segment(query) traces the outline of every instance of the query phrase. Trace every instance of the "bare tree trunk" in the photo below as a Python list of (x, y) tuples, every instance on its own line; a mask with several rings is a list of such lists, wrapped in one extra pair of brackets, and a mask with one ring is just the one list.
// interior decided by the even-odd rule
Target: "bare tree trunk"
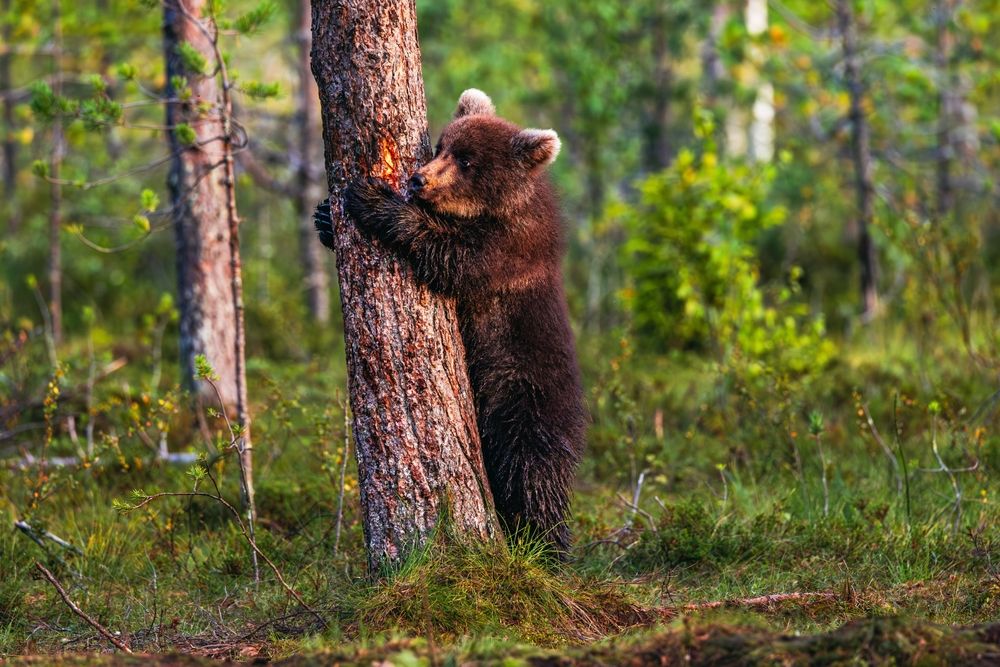
[(938, 141), (936, 161), (937, 181), (937, 200), (936, 205), (938, 217), (943, 219), (950, 215), (954, 206), (954, 187), (952, 173), (955, 151), (953, 139), (954, 125), (957, 119), (956, 97), (951, 76), (951, 60), (953, 48), (953, 36), (950, 28), (953, 14), (953, 0), (937, 0), (935, 10), (936, 36), (937, 45), (935, 58), (938, 80)]
[[(13, 198), (15, 193), (17, 146), (14, 136), (14, 101), (10, 95), (5, 95), (3, 102), (3, 191), (8, 205), (7, 211), (8, 219), (7, 231), (12, 233), (19, 227), (20, 213), (17, 207), (13, 205)], [(11, 62), (13, 55), (8, 51), (0, 55), (0, 90), (8, 94), (13, 88), (13, 81), (11, 75)], [(11, 46), (11, 28), (9, 23), (5, 23), (2, 30), (0, 41), (8, 50)], [(10, 10), (11, 0), (1, 0), (0, 5), (0, 14), (6, 17)]]
[(850, 99), (849, 116), (852, 130), (851, 147), (855, 173), (858, 204), (858, 253), (861, 270), (862, 316), (866, 321), (870, 319), (877, 313), (878, 301), (876, 280), (878, 267), (877, 258), (870, 230), (874, 222), (874, 203), (875, 192), (871, 149), (870, 128), (863, 109), (864, 86), (862, 81), (860, 59), (858, 51), (857, 28), (850, 0), (837, 0), (836, 10), (842, 42), (846, 83)]
[(322, 246), (316, 242), (315, 230), (312, 223), (312, 212), (317, 202), (322, 198), (320, 185), (322, 173), (318, 167), (318, 146), (320, 117), (318, 91), (310, 69), (311, 33), (311, 13), (310, 0), (298, 0), (297, 40), (299, 45), (299, 106), (298, 111), (299, 135), (299, 159), (295, 205), (299, 226), (300, 255), (306, 288), (309, 312), (315, 321), (322, 324), (330, 320), (330, 302), (325, 258)]
[(399, 187), (419, 164), (430, 157), (414, 2), (376, 3), (359, 0), (314, 0), (312, 68), (319, 86), (343, 314), (364, 528), (371, 573), (399, 563), (412, 548), (427, 539), (446, 512), (455, 533), (484, 541), (501, 536), (484, 468), (474, 409), (454, 303), (427, 291), (388, 252), (364, 240), (343, 214), (342, 193), (351, 180), (373, 174)]
[[(225, 162), (222, 119), (219, 107), (220, 94), (216, 78), (187, 71), (178, 51), (179, 43), (188, 42), (204, 56), (212, 69), (214, 62), (211, 41), (194, 22), (186, 18), (181, 3), (192, 16), (199, 17), (204, 0), (166, 0), (165, 5), (164, 38), (167, 69), (167, 95), (172, 101), (178, 94), (171, 82), (172, 77), (182, 76), (193, 94), (188, 102), (167, 102), (167, 126), (187, 125), (195, 131), (197, 141), (191, 146), (184, 145), (173, 130), (169, 136), (171, 151), (175, 154), (168, 179), (172, 203), (177, 252), (177, 265), (180, 317), (181, 357), (185, 381), (207, 399), (214, 400), (214, 393), (207, 384), (195, 385), (195, 356), (204, 355), (219, 377), (217, 384), (227, 411), (232, 411), (237, 403), (235, 307), (231, 288), (233, 276), (230, 254), (227, 194), (223, 168)], [(199, 112), (199, 105), (206, 105), (210, 110), (204, 113)]]
[(644, 123), (643, 166), (645, 171), (650, 173), (660, 171), (669, 165), (673, 157), (673, 149), (669, 137), (670, 111), (673, 77), (672, 55), (669, 51), (666, 18), (667, 9), (663, 6), (655, 6), (650, 23), (652, 45), (652, 74), (651, 79), (652, 89)]
[(707, 35), (702, 48), (702, 78), (710, 103), (714, 104), (719, 88), (720, 83), (726, 75), (724, 64), (721, 57), (719, 47), (723, 31), (730, 15), (731, 9), (727, 0), (716, 0), (713, 7)]
[[(61, 175), (61, 164), (65, 153), (63, 125), (57, 114), (52, 127), (52, 145), (51, 162), (49, 171), (50, 179), (49, 252), (48, 278), (50, 291), (49, 300), (52, 340), (57, 346), (62, 340), (62, 262), (61, 258), (62, 190), (59, 180)], [(52, 5), (53, 38), (52, 53), (54, 74), (53, 92), (58, 96), (61, 92), (62, 23), (60, 0), (53, 0)]]
[[(168, 181), (171, 194), (177, 249), (177, 267), (180, 313), (181, 354), (185, 381), (204, 398), (215, 400), (214, 392), (207, 383), (196, 384), (195, 357), (204, 355), (218, 377), (215, 382), (226, 413), (235, 413), (239, 427), (236, 446), (239, 451), (245, 507), (253, 519), (254, 502), (250, 422), (245, 373), (245, 335), (238, 219), (235, 198), (235, 173), (231, 142), (232, 103), (226, 66), (217, 45), (218, 33), (213, 21), (203, 16), (204, 0), (164, 0), (164, 42), (168, 82), (167, 125), (174, 128), (183, 124), (193, 129), (196, 139), (192, 145), (185, 145), (175, 129), (169, 133), (170, 146), (174, 156)], [(208, 75), (187, 70), (177, 47), (186, 41), (206, 59)], [(171, 78), (184, 77), (192, 94), (190, 99), (178, 102)]]

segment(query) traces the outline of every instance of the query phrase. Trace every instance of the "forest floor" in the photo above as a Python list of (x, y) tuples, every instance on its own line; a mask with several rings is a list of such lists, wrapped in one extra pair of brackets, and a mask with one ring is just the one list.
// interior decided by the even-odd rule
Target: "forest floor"
[[(256, 397), (257, 543), (302, 600), (296, 600), (262, 561), (257, 579), (247, 540), (223, 504), (209, 497), (180, 496), (140, 503), (156, 492), (218, 491), (237, 502), (236, 461), (224, 454), (223, 426), (208, 416), (215, 442), (208, 445), (176, 392), (143, 390), (140, 377), (106, 381), (86, 399), (87, 363), (70, 364), (61, 379), (57, 410), (30, 408), (22, 421), (44, 425), (25, 438), (44, 438), (46, 421), (54, 426), (45, 453), (73, 464), (86, 428), (82, 419), (71, 434), (65, 416), (91, 410), (95, 453), (82, 464), (41, 469), (24, 447), (6, 447), (0, 460), (0, 506), (17, 529), (0, 531), (0, 656), (25, 664), (214, 664), (213, 660), (274, 661), (280, 664), (438, 665), (483, 663), (511, 665), (722, 664), (1000, 664), (1000, 449), (994, 405), (982, 400), (996, 389), (955, 376), (907, 387), (912, 368), (880, 360), (874, 370), (862, 356), (823, 377), (830, 385), (800, 395), (768, 394), (713, 383), (704, 368), (646, 364), (589, 353), (612, 362), (588, 371), (594, 425), (574, 504), (575, 545), (570, 563), (556, 567), (532, 545), (465, 545), (445, 531), (389, 578), (377, 584), (367, 579), (352, 452), (346, 449), (342, 369), (319, 364), (252, 367), (251, 382)], [(207, 454), (197, 470), (160, 461), (150, 452), (162, 437), (173, 450)], [(94, 625), (75, 612), (38, 567), (40, 563)], [(136, 653), (114, 654), (96, 625)], [(856, 377), (876, 378), (858, 388)]]

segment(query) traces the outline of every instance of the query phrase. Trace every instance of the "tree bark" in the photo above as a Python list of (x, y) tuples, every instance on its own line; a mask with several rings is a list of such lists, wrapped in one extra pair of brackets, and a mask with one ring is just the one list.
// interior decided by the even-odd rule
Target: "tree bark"
[(321, 173), (318, 167), (318, 144), (320, 118), (318, 92), (310, 67), (311, 35), (311, 0), (298, 0), (297, 28), (299, 79), (298, 121), (299, 127), (299, 160), (295, 201), (295, 211), (298, 217), (299, 227), (300, 258), (305, 279), (307, 303), (310, 314), (317, 323), (323, 324), (329, 322), (330, 312), (329, 283), (322, 246), (317, 242), (312, 221), (312, 212), (317, 202), (322, 198), (320, 185)]
[(496, 539), (501, 535), (482, 461), (482, 454), (454, 303), (415, 283), (411, 272), (380, 247), (364, 240), (343, 213), (342, 196), (348, 182), (373, 174), (399, 187), (413, 170), (431, 156), (426, 127), (426, 112), (414, 2), (374, 3), (361, 0), (314, 0), (312, 68), (319, 86), (338, 271), (345, 328), (350, 395), (354, 421), (363, 521), (371, 574), (400, 563), (413, 547), (426, 541), (445, 514), (455, 534), (478, 540)]
[[(167, 76), (167, 122), (173, 159), (168, 183), (171, 196), (176, 240), (182, 362), (185, 382), (203, 397), (214, 401), (217, 389), (225, 411), (236, 416), (239, 427), (235, 445), (239, 453), (243, 498), (252, 530), (255, 510), (250, 422), (245, 370), (245, 333), (238, 217), (235, 196), (235, 171), (231, 141), (232, 100), (226, 65), (217, 46), (218, 33), (213, 20), (203, 16), (204, 0), (164, 0), (164, 42)], [(183, 41), (188, 43), (205, 59), (207, 74), (187, 70), (178, 48)], [(203, 354), (217, 375), (214, 388), (196, 378), (195, 357)], [(172, 84), (173, 77), (184, 77), (191, 92), (191, 98), (180, 102)], [(182, 124), (193, 128), (196, 138), (193, 145), (184, 145), (175, 128)]]
[[(5, 95), (3, 101), (3, 189), (5, 198), (8, 203), (7, 211), (8, 219), (7, 231), (11, 233), (15, 232), (19, 226), (20, 214), (18, 207), (13, 205), (13, 198), (15, 193), (17, 146), (14, 135), (14, 101), (11, 95)], [(13, 88), (13, 81), (11, 75), (11, 62), (14, 55), (8, 51), (0, 55), (0, 90), (8, 94)], [(11, 27), (9, 22), (5, 22), (2, 29), (2, 43), (9, 48), (11, 44)], [(0, 5), (0, 15), (6, 17), (10, 10), (11, 0), (1, 0)]]
[(863, 109), (864, 86), (862, 82), (856, 23), (850, 0), (837, 0), (836, 9), (844, 59), (845, 78), (850, 100), (849, 118), (851, 123), (851, 150), (855, 174), (858, 209), (858, 253), (861, 271), (862, 319), (869, 320), (876, 314), (878, 306), (877, 281), (878, 262), (870, 230), (874, 222), (874, 199), (875, 193), (871, 147), (870, 128)]
[(938, 217), (943, 220), (950, 215), (954, 206), (954, 185), (952, 171), (955, 153), (953, 134), (957, 116), (957, 100), (952, 80), (951, 65), (953, 46), (953, 38), (951, 27), (953, 8), (953, 0), (937, 0), (935, 8), (936, 42), (935, 62), (938, 79), (938, 142), (936, 159), (937, 193), (936, 205)]
[[(179, 299), (181, 359), (185, 383), (207, 400), (215, 401), (214, 391), (205, 383), (196, 382), (195, 357), (203, 354), (219, 377), (217, 384), (225, 408), (231, 412), (237, 404), (236, 311), (231, 288), (233, 278), (227, 205), (228, 199), (224, 174), (225, 152), (223, 121), (220, 111), (220, 91), (215, 78), (188, 71), (179, 55), (178, 44), (188, 42), (205, 57), (209, 71), (215, 66), (212, 41), (185, 13), (199, 19), (205, 0), (166, 0), (164, 6), (164, 38), (167, 72), (167, 126), (186, 124), (194, 130), (197, 138), (194, 145), (187, 146), (179, 140), (175, 131), (169, 133), (170, 149), (174, 155), (168, 180), (172, 204), (177, 254), (176, 260)], [(176, 76), (184, 77), (192, 94), (189, 101), (173, 101), (179, 93), (170, 80)], [(199, 112), (200, 104), (209, 107), (206, 113)]]
[(673, 149), (669, 133), (671, 118), (671, 96), (673, 92), (673, 55), (670, 51), (668, 43), (667, 9), (663, 6), (655, 6), (650, 17), (651, 45), (651, 90), (644, 119), (643, 166), (645, 172), (652, 173), (665, 169), (673, 160)]
[[(65, 151), (63, 125), (57, 114), (52, 127), (52, 146), (50, 170), (49, 261), (48, 268), (49, 292), (49, 304), (52, 341), (54, 345), (60, 344), (62, 337), (62, 258), (61, 246), (62, 206), (61, 165)], [(53, 91), (57, 96), (61, 94), (62, 24), (60, 0), (53, 0), (52, 5), (53, 39), (52, 52), (54, 75)]]

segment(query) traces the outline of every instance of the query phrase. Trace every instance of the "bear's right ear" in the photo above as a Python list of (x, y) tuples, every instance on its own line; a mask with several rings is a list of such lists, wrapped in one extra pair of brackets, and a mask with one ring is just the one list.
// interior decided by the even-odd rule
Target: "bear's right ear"
[(455, 119), (470, 115), (495, 115), (495, 108), (491, 100), (483, 91), (473, 88), (465, 91), (460, 96), (454, 116)]

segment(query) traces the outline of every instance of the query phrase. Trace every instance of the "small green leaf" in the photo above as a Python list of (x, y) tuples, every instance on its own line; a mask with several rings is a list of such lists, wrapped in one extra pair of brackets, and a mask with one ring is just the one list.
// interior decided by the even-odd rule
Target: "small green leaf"
[(254, 33), (258, 29), (273, 16), (277, 9), (277, 5), (269, 0), (264, 0), (249, 12), (237, 18), (234, 22), (234, 26), (239, 33), (246, 34)]
[(188, 72), (201, 75), (205, 74), (207, 70), (207, 58), (200, 52), (189, 42), (180, 42), (176, 48), (177, 52), (181, 59), (184, 67)]
[(144, 189), (141, 193), (141, 204), (143, 209), (149, 212), (153, 212), (158, 208), (159, 202), (158, 196), (152, 189)]
[(137, 70), (135, 66), (130, 63), (121, 63), (117, 65), (116, 70), (118, 76), (126, 80), (133, 80), (137, 75)]
[(183, 123), (176, 126), (174, 130), (175, 136), (177, 138), (178, 142), (184, 145), (192, 145), (197, 141), (197, 136), (193, 128), (189, 124)]
[(47, 162), (43, 160), (37, 159), (32, 164), (32, 173), (36, 176), (42, 178), (47, 178), (49, 171), (49, 166)]
[(134, 225), (144, 233), (149, 233), (150, 229), (150, 220), (144, 215), (138, 214), (133, 217), (133, 221)]
[(266, 83), (251, 81), (242, 86), (241, 89), (245, 94), (254, 99), (266, 99), (276, 97), (280, 95), (279, 83)]

